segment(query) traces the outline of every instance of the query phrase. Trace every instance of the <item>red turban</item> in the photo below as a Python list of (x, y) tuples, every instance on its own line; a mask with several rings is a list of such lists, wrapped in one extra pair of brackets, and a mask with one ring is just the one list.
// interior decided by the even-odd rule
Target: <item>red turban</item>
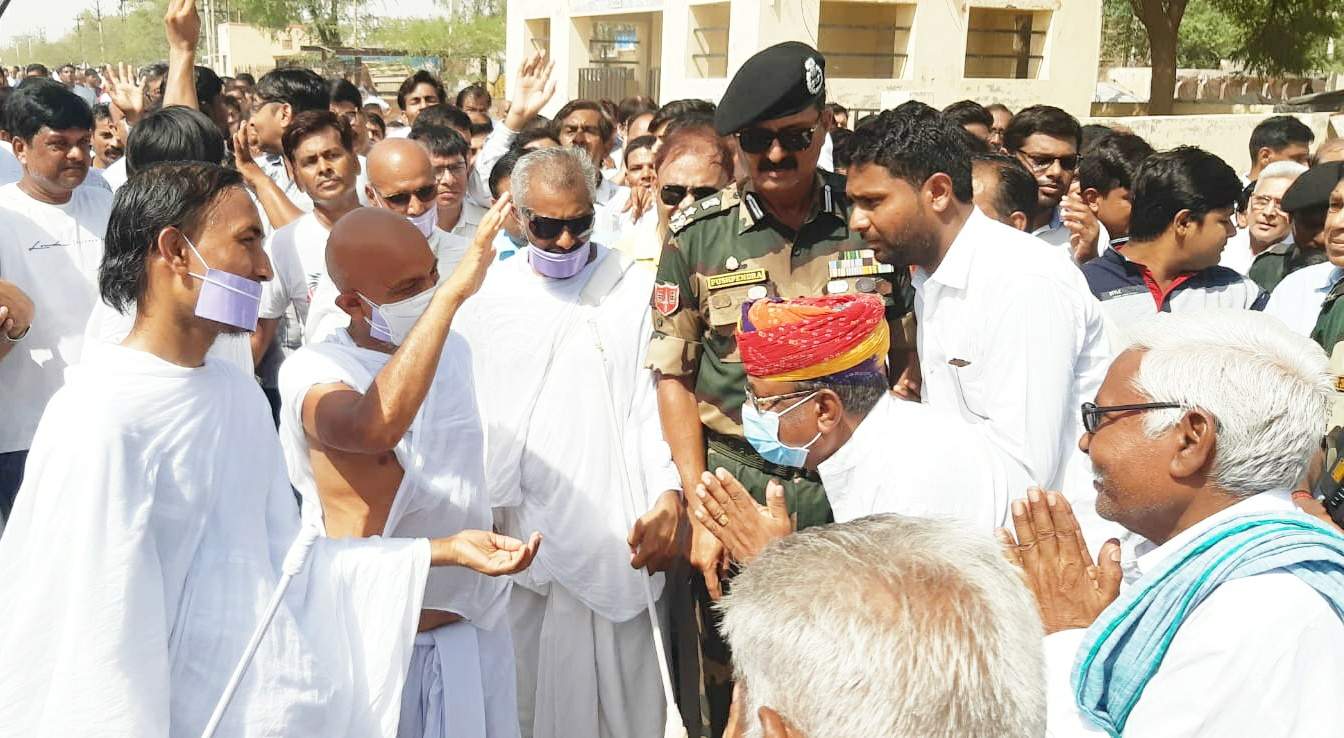
[(779, 301), (758, 300), (746, 305), (742, 331), (737, 334), (737, 344), (748, 376), (777, 381), (799, 381), (837, 374), (871, 361), (879, 368), (883, 366), (890, 346), (890, 338), (882, 297), (870, 294), (849, 294)]

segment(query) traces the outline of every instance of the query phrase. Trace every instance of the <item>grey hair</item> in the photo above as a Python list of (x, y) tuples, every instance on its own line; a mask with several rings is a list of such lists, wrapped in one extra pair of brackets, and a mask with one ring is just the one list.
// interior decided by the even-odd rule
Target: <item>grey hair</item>
[(990, 537), (947, 522), (887, 514), (810, 528), (770, 544), (734, 578), (732, 591), (721, 600), (722, 630), (732, 650), (736, 678), (745, 686), (748, 737), (759, 738), (758, 708), (768, 705), (809, 738), (880, 736), (887, 738), (1023, 738), (1044, 736), (1046, 711), (1041, 620), (1032, 596)]
[(1153, 411), (1143, 415), (1147, 436), (1156, 438), (1172, 428), (1192, 407), (1201, 409), (1214, 417), (1216, 439), (1211, 481), (1226, 493), (1242, 497), (1291, 486), (1302, 476), (1325, 430), (1327, 407), (1333, 388), (1324, 351), (1314, 342), (1293, 332), (1276, 318), (1247, 310), (1211, 309), (1192, 313), (1160, 315), (1135, 327), (1129, 349), (1144, 351), (1132, 382), (1134, 389), (1153, 402), (1179, 403), (1183, 408)]
[(1261, 170), (1257, 182), (1275, 179), (1286, 179), (1292, 181), (1307, 171), (1308, 167), (1298, 162), (1290, 160), (1283, 160), (1270, 163)]
[(521, 157), (513, 169), (510, 186), (510, 191), (519, 210), (530, 212), (528, 197), (531, 192), (531, 182), (533, 178), (538, 178), (552, 188), (562, 191), (584, 189), (590, 205), (596, 204), (597, 171), (585, 151), (569, 147), (550, 147), (532, 151)]

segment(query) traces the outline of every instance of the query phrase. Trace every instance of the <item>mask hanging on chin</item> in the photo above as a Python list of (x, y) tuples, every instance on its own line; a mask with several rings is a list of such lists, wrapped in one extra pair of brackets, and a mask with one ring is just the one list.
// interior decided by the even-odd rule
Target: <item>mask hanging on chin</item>
[(372, 308), (372, 318), (365, 318), (370, 328), (370, 336), (375, 339), (396, 346), (401, 345), (415, 324), (425, 311), (432, 300), (438, 286), (428, 289), (412, 297), (396, 302), (379, 305), (358, 292), (355, 293)]
[(262, 283), (233, 273), (211, 268), (190, 239), (183, 232), (182, 237), (196, 256), (206, 268), (205, 274), (187, 272), (193, 277), (202, 280), (203, 284), (197, 298), (194, 314), (199, 317), (234, 327), (249, 332), (255, 331), (263, 288)]
[(432, 237), (437, 221), (437, 207), (431, 205), (424, 213), (415, 216), (409, 215), (405, 216), (422, 234), (427, 239)]

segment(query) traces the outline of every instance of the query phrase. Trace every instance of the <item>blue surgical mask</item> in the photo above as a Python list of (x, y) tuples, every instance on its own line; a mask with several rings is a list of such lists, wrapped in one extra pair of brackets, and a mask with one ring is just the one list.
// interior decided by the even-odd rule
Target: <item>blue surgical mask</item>
[(191, 240), (183, 232), (182, 237), (196, 256), (206, 268), (204, 275), (193, 271), (187, 273), (203, 282), (194, 311), (196, 316), (228, 325), (248, 332), (255, 331), (263, 288), (261, 282), (228, 272), (210, 267)]
[(753, 403), (749, 400), (742, 405), (742, 417), (744, 433), (747, 440), (762, 458), (775, 465), (797, 468), (802, 468), (807, 457), (809, 448), (820, 438), (820, 431), (806, 444), (800, 447), (789, 446), (781, 441), (779, 437), (780, 418), (805, 403), (817, 393), (813, 392), (782, 411), (758, 411)]

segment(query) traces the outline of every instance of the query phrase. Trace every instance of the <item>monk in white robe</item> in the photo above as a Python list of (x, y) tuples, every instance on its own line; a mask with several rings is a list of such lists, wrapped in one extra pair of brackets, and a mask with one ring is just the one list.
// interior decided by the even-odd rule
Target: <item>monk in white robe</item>
[(593, 213), (591, 162), (565, 148), (528, 153), (514, 169), (511, 188), (530, 243), (525, 254), (493, 266), (480, 292), (469, 301), (456, 324), (470, 344), (482, 417), (486, 422), (488, 479), (501, 531), (538, 530), (547, 538), (546, 550), (525, 575), (516, 577), (510, 605), (518, 667), (518, 702), (523, 735), (538, 738), (602, 737), (635, 738), (663, 735), (665, 707), (644, 588), (656, 599), (664, 586), (661, 571), (676, 555), (677, 529), (685, 521), (679, 479), (659, 424), (653, 379), (643, 362), (651, 327), (647, 306), (653, 278), (617, 253), (586, 240)]
[[(470, 356), (463, 338), (448, 333), (457, 309), (478, 287), (493, 256), (492, 242), (508, 203), (487, 214), (464, 261), (441, 285), (434, 255), (425, 239), (407, 220), (385, 210), (357, 209), (335, 223), (326, 250), (328, 271), (341, 292), (334, 304), (349, 313), (348, 326), (300, 349), (281, 366), (281, 437), (293, 485), (303, 497), (305, 512), (331, 536), (446, 536), (468, 529), (488, 529), (492, 523), (484, 466), (484, 438), (473, 390)], [(399, 735), (409, 738), (515, 738), (519, 735), (512, 641), (506, 614), (510, 581), (460, 569), (442, 569), (430, 574), (402, 706)]]
[[(217, 334), (254, 327), (256, 311), (249, 301), (269, 274), (260, 221), (237, 173), (209, 164), (166, 164), (146, 171), (124, 186), (111, 220), (100, 280), (102, 298), (118, 309), (137, 306), (137, 323), (122, 346), (94, 346), (52, 401), (37, 431), (19, 504), (0, 545), (0, 733), (18, 736), (200, 736), (280, 577), (282, 561), (301, 527), (265, 401), (254, 380), (229, 364), (205, 357)], [(403, 682), (428, 566), (458, 564), (501, 575), (526, 566), (535, 549), (480, 530), (443, 540), (319, 541), (289, 588), (218, 727), (217, 736), (396, 736)]]

